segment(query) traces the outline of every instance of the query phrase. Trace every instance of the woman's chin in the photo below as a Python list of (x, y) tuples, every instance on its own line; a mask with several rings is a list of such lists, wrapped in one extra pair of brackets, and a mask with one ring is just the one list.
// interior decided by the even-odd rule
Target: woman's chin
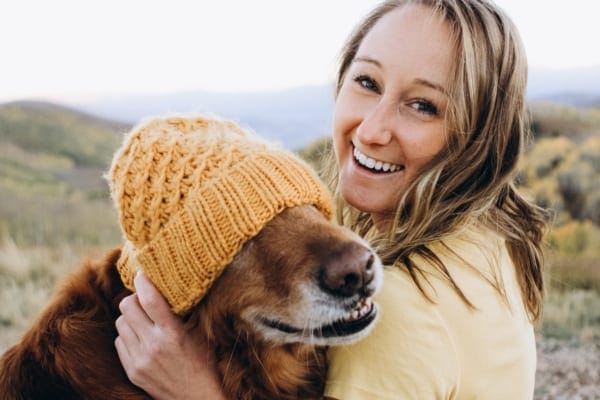
[(341, 190), (341, 195), (348, 204), (361, 211), (372, 214), (376, 214), (389, 213), (390, 205), (382, 202), (382, 198), (387, 199), (380, 189), (379, 191), (364, 190), (358, 189), (354, 186), (350, 186), (346, 191), (342, 185)]

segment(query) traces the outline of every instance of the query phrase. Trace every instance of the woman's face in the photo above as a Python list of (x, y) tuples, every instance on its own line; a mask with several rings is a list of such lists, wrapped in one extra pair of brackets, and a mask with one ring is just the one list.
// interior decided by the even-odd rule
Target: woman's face
[(393, 212), (400, 197), (421, 167), (432, 159), (445, 145), (447, 132), (444, 119), (448, 101), (447, 97), (451, 67), (454, 57), (450, 28), (440, 18), (433, 15), (430, 9), (415, 5), (407, 5), (388, 13), (377, 22), (363, 40), (352, 63), (347, 71), (336, 100), (333, 121), (333, 143), (339, 170), (339, 182), (342, 195), (348, 203), (360, 210), (371, 213), (375, 221)]

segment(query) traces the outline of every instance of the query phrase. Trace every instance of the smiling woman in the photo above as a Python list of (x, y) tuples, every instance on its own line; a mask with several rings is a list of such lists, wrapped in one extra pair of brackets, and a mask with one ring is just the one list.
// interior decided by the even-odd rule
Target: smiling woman
[[(541, 304), (541, 235), (545, 228), (544, 212), (517, 195), (512, 181), (526, 135), (524, 100), (527, 68), (519, 37), (511, 21), (490, 2), (474, 0), (452, 1), (419, 0), (413, 1), (386, 1), (360, 24), (343, 49), (338, 76), (333, 135), (335, 154), (329, 165), (331, 184), (338, 194), (338, 218), (377, 245), (384, 261), (399, 268), (386, 270), (386, 284), (379, 299), (384, 313), (380, 325), (366, 340), (344, 349), (333, 349), (326, 394), (336, 399), (382, 398), (454, 399), (458, 398), (521, 399), (532, 398), (535, 366), (535, 344), (531, 322), (539, 315)], [(389, 365), (382, 378), (378, 365)]]
[[(447, 97), (452, 61), (455, 57), (452, 34), (442, 19), (432, 18), (428, 9), (403, 7), (384, 16), (363, 39), (356, 54), (348, 65), (338, 89), (334, 112), (334, 146), (339, 167), (339, 191), (346, 201), (356, 208), (370, 213), (375, 222), (388, 220), (388, 216), (393, 213), (400, 196), (417, 174), (446, 144), (448, 134), (445, 118), (448, 99)], [(382, 168), (388, 166), (387, 171)]]

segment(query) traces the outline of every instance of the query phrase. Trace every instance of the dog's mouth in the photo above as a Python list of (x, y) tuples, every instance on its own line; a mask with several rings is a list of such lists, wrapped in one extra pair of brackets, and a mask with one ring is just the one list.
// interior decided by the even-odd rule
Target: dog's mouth
[(377, 316), (377, 308), (376, 304), (372, 302), (370, 298), (363, 298), (358, 305), (341, 318), (333, 322), (314, 328), (300, 328), (292, 326), (281, 321), (272, 320), (267, 318), (261, 318), (261, 322), (266, 326), (284, 333), (324, 339), (330, 338), (341, 337), (352, 335), (362, 331), (374, 322)]

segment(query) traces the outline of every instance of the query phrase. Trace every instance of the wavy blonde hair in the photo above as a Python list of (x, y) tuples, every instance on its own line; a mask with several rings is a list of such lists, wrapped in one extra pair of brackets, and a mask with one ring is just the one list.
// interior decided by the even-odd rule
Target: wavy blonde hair
[(362, 21), (350, 36), (342, 50), (337, 75), (336, 96), (363, 39), (379, 19), (391, 11), (406, 4), (419, 4), (430, 8), (447, 22), (454, 34), (456, 62), (453, 68), (446, 121), (450, 129), (448, 145), (423, 168), (400, 199), (388, 232), (378, 232), (369, 214), (353, 209), (341, 197), (337, 183), (338, 171), (334, 156), (330, 157), (327, 169), (338, 207), (338, 220), (372, 241), (386, 264), (406, 268), (424, 295), (419, 267), (411, 261), (411, 256), (417, 254), (429, 260), (447, 277), (463, 300), (472, 306), (441, 261), (428, 246), (475, 219), (502, 235), (506, 240), (508, 250), (515, 267), (525, 307), (533, 321), (540, 317), (544, 290), (542, 273), (543, 259), (543, 238), (547, 225), (547, 213), (520, 195), (514, 184), (518, 164), (529, 135), (525, 98), (527, 67), (525, 52), (516, 28), (507, 16), (491, 2), (483, 0), (389, 0), (383, 2)]

